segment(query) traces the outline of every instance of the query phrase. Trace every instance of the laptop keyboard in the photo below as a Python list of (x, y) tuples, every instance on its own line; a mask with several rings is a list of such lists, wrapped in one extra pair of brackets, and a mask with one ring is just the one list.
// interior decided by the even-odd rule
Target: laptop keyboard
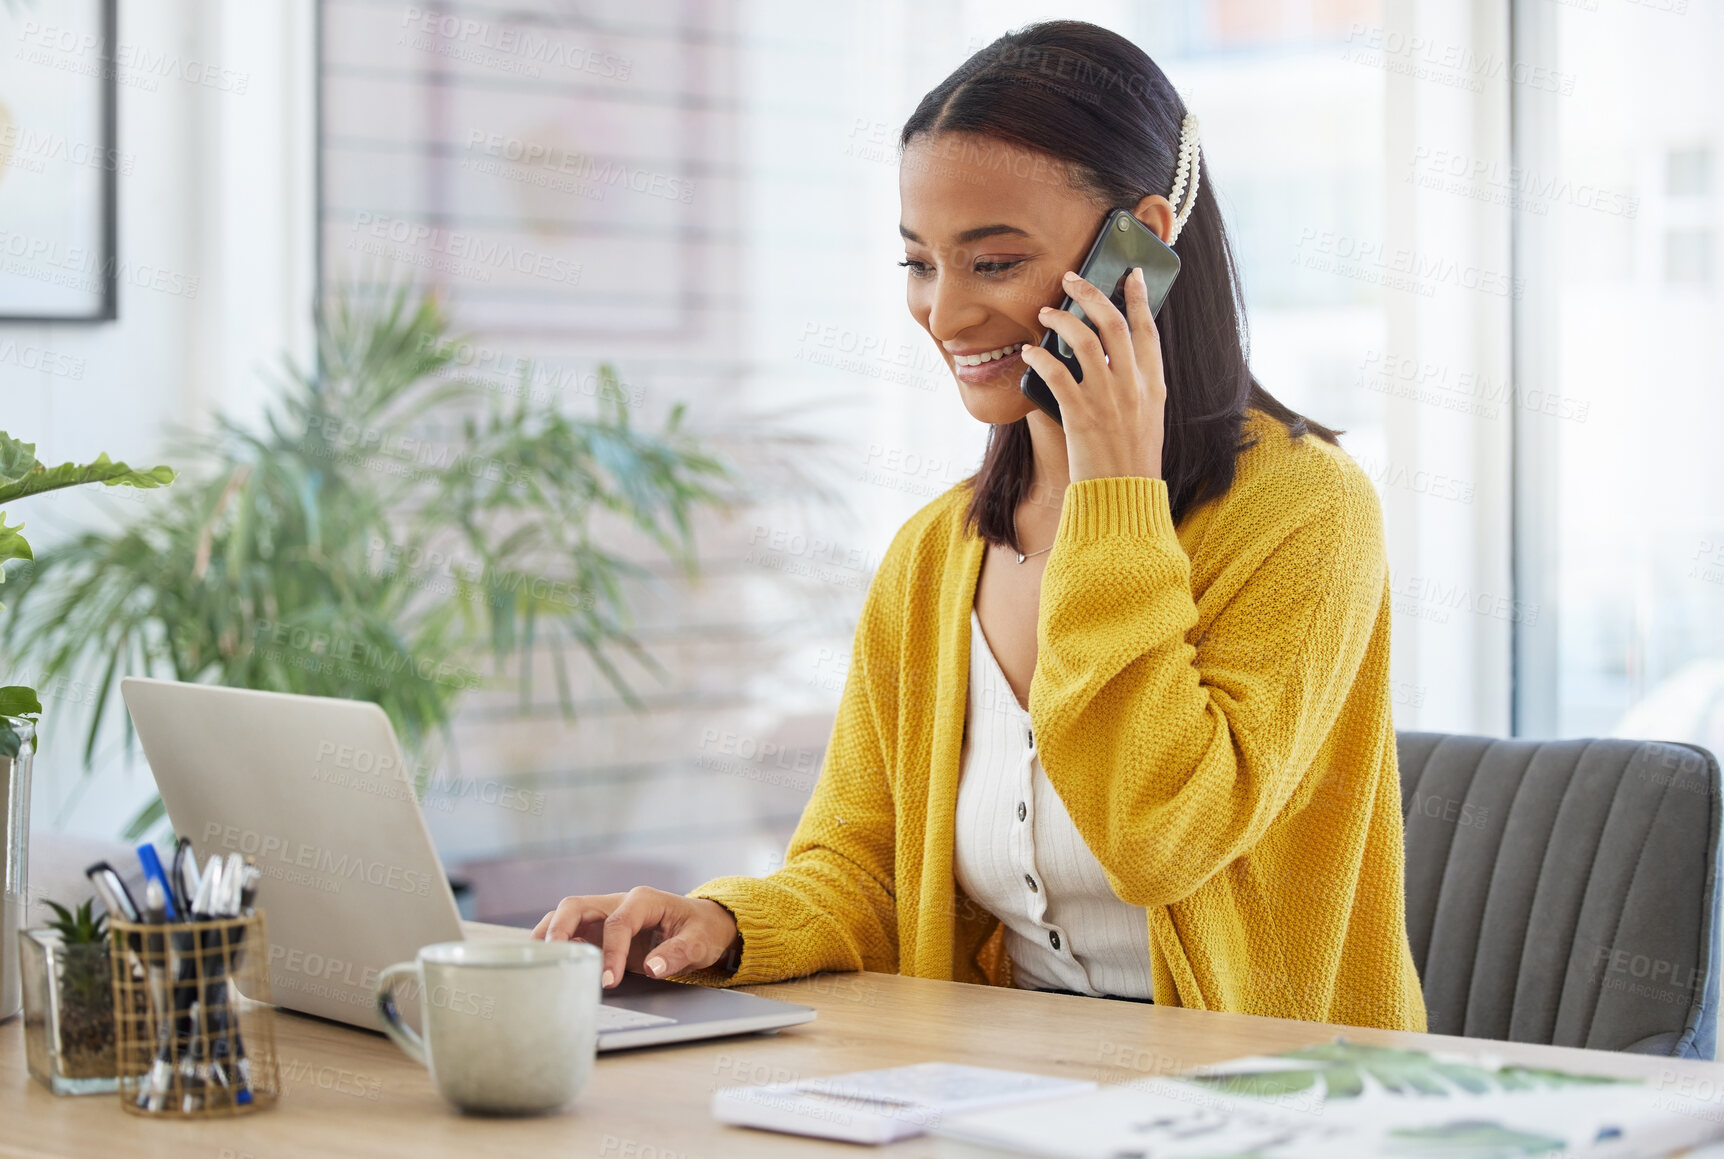
[(645, 1013), (612, 1005), (601, 1004), (598, 1008), (597, 1017), (597, 1032), (602, 1033), (674, 1024), (677, 1020), (672, 1018)]

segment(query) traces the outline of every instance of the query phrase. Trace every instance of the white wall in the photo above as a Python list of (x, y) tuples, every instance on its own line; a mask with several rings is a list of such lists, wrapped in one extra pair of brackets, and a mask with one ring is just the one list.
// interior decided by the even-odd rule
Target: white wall
[[(195, 424), (216, 404), (243, 414), (255, 407), (265, 388), (257, 370), (274, 365), (282, 352), (309, 353), (312, 284), (314, 55), (312, 1), (127, 0), (119, 6), (119, 42), (151, 67), (120, 72), (118, 86), (118, 261), (172, 270), (187, 292), (175, 295), (120, 282), (117, 321), (91, 324), (0, 324), (0, 342), (39, 347), (66, 356), (77, 376), (49, 375), (0, 361), (0, 428), (38, 445), (38, 457), (49, 464), (105, 453), (135, 464), (173, 463), (172, 428)], [(141, 762), (130, 773), (109, 761), (93, 780), (79, 778), (81, 736), (55, 726), (55, 703), (48, 701), (37, 771), (36, 825), (103, 835), (115, 833), (153, 791)], [(9, 521), (22, 517), (38, 547), (88, 520), (128, 520), (156, 495), (116, 490), (92, 495), (70, 492), (24, 501), (7, 512)], [(211, 71), (225, 78), (226, 89), (188, 82)]]

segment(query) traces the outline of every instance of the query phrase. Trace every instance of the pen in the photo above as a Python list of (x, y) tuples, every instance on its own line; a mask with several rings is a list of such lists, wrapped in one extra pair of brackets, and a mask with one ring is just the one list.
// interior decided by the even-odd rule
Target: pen
[(160, 884), (166, 920), (171, 921), (177, 920), (179, 916), (173, 902), (173, 889), (162, 866), (154, 846), (147, 842), (137, 847), (137, 853), (146, 876), (152, 884)]
[(222, 862), (219, 855), (211, 854), (199, 883), (199, 887), (193, 902), (192, 916), (208, 916), (211, 911), (213, 894), (220, 882)]
[(182, 1082), (182, 1111), (188, 1113), (201, 1109), (204, 1105), (205, 1071), (207, 1065), (203, 1058), (202, 1044), (206, 1036), (199, 1032), (206, 1011), (200, 1001), (194, 999), (188, 1007), (188, 1018), (193, 1030), (182, 1047), (180, 1070)]
[(242, 886), (241, 878), (245, 868), (242, 856), (237, 852), (231, 852), (224, 865), (222, 876), (222, 891), (218, 896), (220, 900), (216, 910), (217, 916), (226, 917), (238, 916)]
[[(233, 1067), (236, 1081), (235, 1102), (242, 1105), (251, 1103), (253, 1099), (249, 1062), (237, 1023), (237, 1016), (230, 1010), (228, 1053), (234, 1060)], [(246, 856), (239, 878), (239, 905), (241, 914), (250, 915), (253, 911), (258, 885), (263, 874), (252, 858)], [(236, 932), (233, 954), (233, 967), (237, 970), (244, 954), (243, 944), (245, 933), (243, 928)]]
[(198, 886), (197, 860), (189, 838), (182, 836), (177, 840), (171, 867), (171, 884), (176, 893), (177, 905), (183, 915), (191, 910), (191, 903), (197, 892)]
[(118, 874), (107, 861), (100, 861), (87, 868), (85, 872), (110, 915), (135, 923), (140, 920), (139, 910)]
[[(148, 1110), (161, 1110), (173, 1089), (174, 1074), (178, 1073), (183, 1110), (193, 1110), (202, 1100), (195, 1053), (200, 1014), (197, 951), (198, 935), (182, 929), (163, 933), (163, 984), (166, 999), (156, 1065), (152, 1067), (144, 1093)], [(153, 922), (166, 924), (171, 891), (152, 873), (146, 887), (146, 909)]]
[[(136, 923), (141, 919), (136, 905), (118, 874), (107, 861), (100, 861), (87, 868), (85, 872), (111, 918)], [(149, 975), (141, 956), (144, 949), (144, 940), (136, 931), (127, 934), (123, 945), (127, 967), (133, 979), (143, 979), (148, 983)]]
[(241, 897), (240, 901), (242, 913), (250, 913), (254, 905), (258, 885), (263, 872), (248, 858), (242, 877)]
[[(200, 974), (205, 979), (200, 994), (188, 1007), (189, 1025), (187, 1039), (182, 1043), (181, 1074), (184, 1083), (183, 1110), (192, 1111), (203, 1105), (213, 1077), (226, 1087), (226, 1071), (212, 1068), (211, 1048), (219, 1048), (220, 1040), (211, 1041), (212, 1031), (232, 1035), (231, 1014), (227, 1001), (227, 963), (222, 952), (222, 931), (205, 929), (188, 936), (188, 950), (193, 956), (182, 961), (181, 972), (183, 977), (190, 965), (193, 978)], [(221, 896), (227, 888), (221, 857), (212, 853), (198, 882), (190, 907), (189, 921), (200, 922), (221, 915)]]
[[(218, 951), (206, 957), (205, 976), (211, 980), (203, 996), (202, 1015), (219, 1036), (210, 1041), (211, 1055), (204, 1060), (204, 1069), (221, 1087), (229, 1087), (226, 1060), (230, 1060), (235, 1082), (230, 1089), (235, 1102), (243, 1105), (252, 1102), (249, 1067), (234, 1011), (229, 1001), (229, 974), (237, 968), (242, 955), (244, 929), (208, 930), (201, 942), (204, 949)], [(252, 894), (261, 873), (236, 851), (223, 862), (212, 856), (209, 870), (205, 872), (199, 917), (236, 918), (244, 905), (249, 882)]]
[[(162, 1110), (172, 1075), (172, 1043), (175, 1015), (168, 1002), (166, 971), (157, 961), (156, 935), (150, 935), (150, 952), (147, 957), (151, 999), (155, 1012), (157, 1028), (157, 1053), (138, 1094), (138, 1105), (152, 1111)], [(152, 878), (146, 885), (143, 920), (152, 925), (165, 923), (166, 896), (161, 883)], [(159, 952), (166, 955), (166, 947), (164, 943)]]
[[(138, 908), (121, 878), (108, 862), (100, 861), (87, 868), (85, 873), (111, 918), (137, 924), (141, 919)], [(136, 932), (127, 935), (126, 945), (134, 967), (141, 965), (135, 954), (143, 949), (143, 941)]]

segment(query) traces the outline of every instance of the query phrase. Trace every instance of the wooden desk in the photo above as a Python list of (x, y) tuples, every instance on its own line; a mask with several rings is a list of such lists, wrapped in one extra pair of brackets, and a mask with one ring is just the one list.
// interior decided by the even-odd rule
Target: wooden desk
[[(935, 1150), (931, 1139), (913, 1140), (878, 1150), (719, 1126), (710, 1118), (710, 1095), (718, 1087), (781, 1081), (936, 1059), (1116, 1082), (1234, 1057), (1324, 1041), (1339, 1031), (1332, 1026), (871, 974), (825, 975), (753, 990), (818, 1008), (817, 1020), (779, 1033), (600, 1055), (593, 1078), (572, 1107), (559, 1115), (525, 1120), (467, 1118), (442, 1103), (425, 1072), (381, 1036), (283, 1012), (276, 1023), (285, 1094), (275, 1108), (244, 1118), (200, 1122), (152, 1121), (123, 1113), (114, 1095), (57, 1099), (27, 1076), (19, 1019), (0, 1027), (0, 1156), (159, 1156), (177, 1159), (287, 1159), (298, 1156), (339, 1157), (529, 1156), (607, 1159), (714, 1159), (725, 1156), (869, 1155), (928, 1156)], [(1348, 1036), (1367, 1043), (1494, 1051), (1509, 1058), (1595, 1073), (1700, 1080), (1699, 1091), (1724, 1096), (1724, 1064), (1354, 1029)], [(524, 931), (476, 926), (474, 936), (522, 936)]]

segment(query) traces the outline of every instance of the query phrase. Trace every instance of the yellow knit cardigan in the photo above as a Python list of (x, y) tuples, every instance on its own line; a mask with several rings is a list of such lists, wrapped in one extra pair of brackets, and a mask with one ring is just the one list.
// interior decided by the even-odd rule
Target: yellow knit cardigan
[[(1368, 478), (1344, 451), (1311, 435), (1292, 441), (1281, 423), (1252, 409), (1233, 487), (1174, 526), (1164, 481), (1139, 477), (1094, 478), (1068, 486), (1041, 590), (1030, 712), (1046, 772), (1119, 897), (1145, 909), (1157, 1004), (1422, 1031), (1427, 1019), (1405, 929), (1402, 825), (1389, 678), (1391, 605), (1380, 507)], [(715, 900), (735, 914), (744, 949), (735, 973), (693, 972), (686, 979), (727, 986), (831, 971), (869, 970), (1009, 985), (997, 920), (954, 886), (954, 822), (968, 681), (969, 619), (985, 543), (963, 527), (969, 487), (961, 483), (924, 507), (898, 531), (867, 593), (823, 770), (787, 851), (785, 867), (764, 878), (718, 877), (690, 894)]]

